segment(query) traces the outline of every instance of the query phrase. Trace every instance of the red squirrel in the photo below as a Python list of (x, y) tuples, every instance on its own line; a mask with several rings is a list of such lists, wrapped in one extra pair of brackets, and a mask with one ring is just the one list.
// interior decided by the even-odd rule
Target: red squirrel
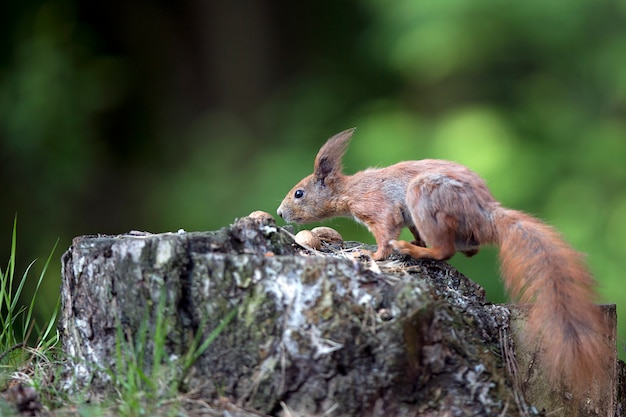
[[(348, 129), (330, 138), (317, 154), (314, 164), (314, 172), (297, 183), (286, 196), (276, 212), (287, 222), (306, 223), (338, 216), (351, 217), (366, 225), (375, 238), (378, 247), (372, 258), (382, 260), (392, 254), (393, 249), (417, 259), (448, 260), (458, 251), (468, 256), (476, 254), (482, 244), (498, 245), (504, 283), (511, 296), (523, 303), (532, 303), (525, 331), (526, 336), (540, 340), (543, 345), (543, 363), (552, 381), (570, 381), (573, 391), (583, 392), (590, 386), (592, 379), (605, 374), (610, 351), (605, 339), (606, 325), (600, 310), (592, 303), (595, 297), (594, 282), (584, 263), (582, 255), (570, 247), (553, 228), (522, 212), (505, 208), (493, 197), (484, 180), (469, 168), (454, 162), (430, 159), (401, 162), (385, 168), (370, 168), (348, 176), (342, 173), (342, 158), (355, 129)], [(408, 227), (416, 239), (415, 243), (397, 240), (403, 227)]]

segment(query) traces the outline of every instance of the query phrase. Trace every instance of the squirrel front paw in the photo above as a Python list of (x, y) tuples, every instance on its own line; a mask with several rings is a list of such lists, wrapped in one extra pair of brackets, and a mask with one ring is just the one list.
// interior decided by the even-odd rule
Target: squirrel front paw
[(384, 245), (379, 245), (377, 250), (376, 252), (372, 254), (372, 259), (376, 260), (377, 261), (381, 261), (385, 259), (390, 256), (392, 252), (392, 248), (391, 247), (387, 245), (383, 246)]
[(375, 252), (365, 249), (358, 249), (355, 253), (358, 257), (362, 257), (361, 256), (365, 257), (370, 258), (375, 261), (381, 261), (388, 257), (391, 253), (391, 249), (383, 250), (379, 249)]

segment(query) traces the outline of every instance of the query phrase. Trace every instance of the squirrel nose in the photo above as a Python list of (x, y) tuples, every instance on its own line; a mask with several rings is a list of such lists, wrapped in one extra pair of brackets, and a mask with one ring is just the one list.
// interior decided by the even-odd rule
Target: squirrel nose
[(280, 206), (277, 210), (277, 213), (282, 219), (283, 215), (283, 211), (281, 207)]

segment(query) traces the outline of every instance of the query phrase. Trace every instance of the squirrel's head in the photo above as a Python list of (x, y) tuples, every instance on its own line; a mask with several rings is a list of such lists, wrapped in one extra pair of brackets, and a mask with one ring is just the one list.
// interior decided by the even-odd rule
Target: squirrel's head
[(278, 215), (288, 222), (305, 223), (316, 221), (344, 214), (341, 205), (341, 197), (343, 192), (343, 178), (341, 160), (347, 148), (350, 139), (355, 129), (353, 128), (341, 132), (330, 138), (319, 151), (314, 161), (314, 172), (297, 183), (285, 197), (277, 210)]

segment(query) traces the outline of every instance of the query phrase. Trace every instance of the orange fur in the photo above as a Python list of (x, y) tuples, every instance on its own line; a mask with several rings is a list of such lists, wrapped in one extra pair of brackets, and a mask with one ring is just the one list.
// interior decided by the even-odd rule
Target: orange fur
[[(541, 341), (544, 349), (543, 363), (553, 381), (571, 381), (574, 392), (579, 394), (588, 388), (592, 379), (605, 373), (610, 351), (605, 339), (606, 325), (599, 310), (593, 303), (595, 296), (593, 279), (587, 270), (581, 256), (564, 241), (555, 230), (529, 215), (502, 207), (491, 194), (482, 178), (466, 167), (454, 162), (428, 159), (402, 162), (385, 168), (364, 170), (350, 176), (342, 174), (341, 160), (354, 130), (350, 129), (335, 135), (321, 148), (315, 160), (313, 173), (296, 184), (284, 199), (276, 212), (287, 221), (305, 223), (338, 216), (349, 216), (366, 225), (374, 236), (379, 247), (372, 257), (377, 260), (387, 258), (394, 249), (416, 258), (447, 260), (458, 250), (468, 256), (476, 254), (482, 244), (499, 245), (503, 279), (510, 295), (524, 303), (532, 303), (526, 331), (528, 337)], [(418, 243), (427, 247), (396, 240), (404, 227), (408, 227)]]

